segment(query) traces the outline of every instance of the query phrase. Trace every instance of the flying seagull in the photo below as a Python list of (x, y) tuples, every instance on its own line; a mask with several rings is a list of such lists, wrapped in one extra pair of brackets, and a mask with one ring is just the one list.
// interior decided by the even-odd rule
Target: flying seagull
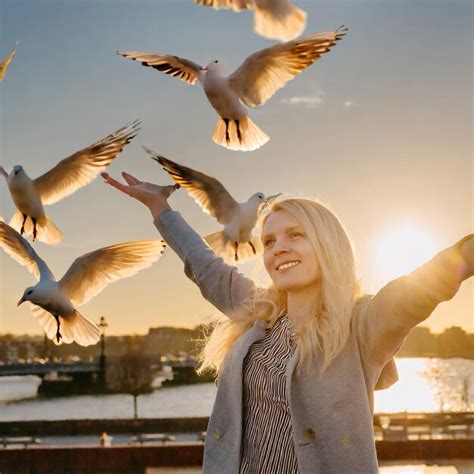
[(0, 64), (0, 83), (4, 79), (7, 69), (14, 57), (16, 52), (16, 47), (18, 46), (19, 42), (18, 40), (15, 47), (10, 51), (10, 52), (6, 58)]
[(27, 240), (0, 218), (0, 246), (17, 262), (27, 267), (39, 281), (35, 286), (26, 288), (17, 306), (26, 301), (30, 301), (32, 312), (49, 338), (57, 344), (75, 342), (83, 347), (94, 344), (100, 339), (100, 330), (95, 324), (76, 310), (75, 306), (82, 305), (98, 294), (110, 283), (135, 274), (159, 259), (166, 246), (163, 240), (152, 240), (136, 241), (118, 244), (96, 250), (85, 254), (75, 260), (60, 280), (56, 280), (48, 266), (38, 255)]
[(203, 88), (208, 100), (219, 116), (212, 138), (215, 143), (231, 150), (252, 151), (264, 145), (270, 138), (248, 117), (246, 107), (256, 107), (262, 105), (290, 80), (332, 48), (346, 33), (347, 29), (342, 27), (335, 32), (316, 34), (285, 43), (275, 45), (257, 52), (247, 57), (237, 70), (228, 76), (224, 76), (224, 69), (220, 59), (213, 60), (205, 68), (187, 59), (163, 54), (132, 51), (118, 51), (119, 55), (140, 62), (144, 65), (173, 76), (189, 84), (195, 84), (198, 80)]
[(267, 204), (279, 195), (266, 197), (262, 192), (254, 193), (245, 203), (238, 203), (220, 182), (215, 178), (172, 161), (145, 148), (145, 151), (167, 171), (175, 182), (186, 189), (189, 195), (200, 205), (204, 212), (216, 218), (218, 222), (224, 226), (222, 231), (214, 233), (204, 238), (214, 252), (228, 262), (242, 262), (256, 256), (262, 249), (259, 237), (252, 234), (261, 206)]
[(36, 179), (31, 179), (21, 165), (15, 165), (9, 175), (0, 165), (0, 172), (6, 179), (11, 196), (18, 210), (13, 216), (10, 222), (11, 226), (27, 237), (32, 234), (34, 238), (48, 244), (56, 244), (63, 239), (62, 233), (46, 215), (43, 206), (55, 203), (93, 181), (119, 154), (123, 149), (136, 135), (139, 129), (140, 121), (136, 120), (97, 142), (79, 151), (64, 159), (51, 169)]
[(250, 10), (254, 10), (254, 32), (267, 39), (273, 39), (283, 41), (289, 41), (299, 36), (305, 30), (307, 14), (302, 10), (293, 5), (291, 0), (192, 0), (197, 4), (212, 7), (216, 9), (231, 9), (235, 11)]

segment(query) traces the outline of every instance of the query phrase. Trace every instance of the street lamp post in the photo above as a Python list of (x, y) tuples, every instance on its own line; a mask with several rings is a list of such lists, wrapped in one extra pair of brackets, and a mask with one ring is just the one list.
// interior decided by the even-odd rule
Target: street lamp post
[(101, 328), (101, 338), (100, 343), (101, 345), (99, 361), (99, 383), (102, 388), (105, 388), (106, 380), (106, 366), (105, 343), (105, 329), (108, 325), (106, 322), (104, 317), (102, 316), (100, 319), (99, 327)]

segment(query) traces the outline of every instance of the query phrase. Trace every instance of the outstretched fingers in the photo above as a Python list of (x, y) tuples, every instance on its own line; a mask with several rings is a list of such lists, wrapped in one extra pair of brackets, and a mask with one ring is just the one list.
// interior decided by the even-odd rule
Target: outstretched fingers
[(105, 183), (108, 184), (122, 192), (128, 195), (131, 195), (129, 186), (124, 185), (110, 176), (108, 173), (104, 172), (100, 174), (103, 178)]
[(135, 177), (125, 172), (122, 172), (122, 175), (125, 180), (130, 186), (142, 184), (143, 182), (139, 180)]

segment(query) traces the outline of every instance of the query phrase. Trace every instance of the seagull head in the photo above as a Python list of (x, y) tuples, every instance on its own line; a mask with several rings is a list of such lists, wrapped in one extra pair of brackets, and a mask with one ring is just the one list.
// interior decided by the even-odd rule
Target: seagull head
[(24, 170), (22, 166), (20, 165), (15, 165), (13, 168), (13, 172), (14, 176), (18, 176), (19, 174), (24, 172)]
[(265, 196), (263, 193), (259, 192), (258, 192), (254, 194), (249, 198), (248, 203), (256, 207), (255, 208), (257, 211), (260, 207), (265, 201)]
[(205, 67), (201, 69), (201, 70), (209, 73), (218, 75), (223, 74), (225, 69), (225, 65), (223, 61), (219, 59), (214, 59)]
[(37, 295), (35, 293), (36, 289), (33, 287), (30, 287), (26, 288), (23, 294), (23, 295), (17, 303), (17, 307), (21, 305), (23, 303), (27, 301), (34, 302), (33, 300), (34, 300)]
[(276, 198), (277, 198), (282, 194), (280, 193), (273, 195), (264, 197), (264, 199), (259, 208), (259, 211), (263, 211), (268, 209), (274, 202)]

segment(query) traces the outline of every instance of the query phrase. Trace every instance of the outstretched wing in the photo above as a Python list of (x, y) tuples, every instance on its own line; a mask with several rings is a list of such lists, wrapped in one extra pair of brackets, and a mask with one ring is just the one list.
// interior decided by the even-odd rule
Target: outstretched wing
[(257, 52), (248, 57), (236, 71), (229, 76), (229, 85), (239, 97), (241, 101), (251, 108), (264, 104), (273, 94), (332, 48), (346, 33), (346, 29), (342, 28), (334, 32), (316, 34), (301, 38), (285, 43), (275, 45)]
[(206, 213), (217, 219), (220, 224), (224, 225), (230, 222), (235, 209), (238, 207), (238, 204), (221, 183), (217, 179), (200, 172), (174, 162), (145, 148), (145, 149), (152, 157), (156, 161), (162, 165), (164, 170), (167, 171), (175, 182), (186, 189), (187, 191), (201, 207)]
[(253, 8), (254, 0), (193, 0), (195, 4), (212, 7), (216, 9), (231, 9), (235, 11), (239, 11)]
[(92, 181), (120, 154), (123, 149), (136, 135), (139, 129), (140, 121), (136, 120), (86, 148), (77, 152), (61, 161), (53, 168), (33, 181), (36, 189), (39, 194), (43, 204), (52, 204), (75, 192), (80, 188), (88, 184)]
[(13, 48), (5, 59), (0, 64), (0, 83), (4, 78), (9, 65), (13, 59), (15, 55), (16, 51), (16, 46), (18, 45), (18, 40), (15, 47), (15, 48)]
[(175, 56), (165, 55), (158, 53), (151, 53), (135, 51), (117, 51), (117, 54), (130, 59), (140, 62), (143, 66), (151, 67), (159, 71), (177, 78), (192, 85), (195, 84), (202, 67), (198, 64), (186, 59)]
[(37, 278), (46, 279), (54, 279), (54, 276), (46, 264), (38, 255), (29, 243), (15, 230), (3, 221), (3, 218), (0, 217), (0, 246), (16, 261), (22, 265), (26, 266), (31, 273)]
[(60, 287), (77, 306), (83, 304), (102, 291), (108, 284), (123, 278), (135, 275), (139, 271), (150, 266), (160, 258), (166, 246), (165, 242), (161, 240), (135, 241), (118, 244), (96, 250), (77, 258), (59, 282)]

